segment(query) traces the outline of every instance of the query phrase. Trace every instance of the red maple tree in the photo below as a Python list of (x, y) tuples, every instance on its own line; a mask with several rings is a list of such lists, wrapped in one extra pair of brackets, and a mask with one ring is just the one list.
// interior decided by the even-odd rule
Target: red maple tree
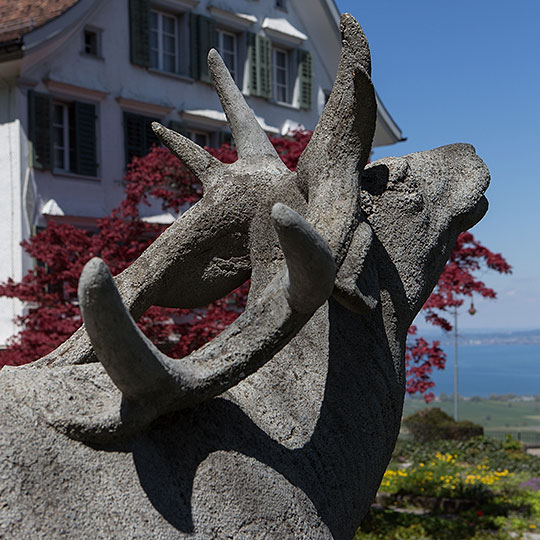
[[(35, 259), (35, 266), (20, 282), (8, 281), (0, 285), (0, 296), (16, 298), (26, 303), (25, 313), (16, 320), (20, 330), (0, 353), (0, 365), (19, 365), (30, 362), (50, 352), (71, 335), (82, 324), (76, 296), (78, 281), (83, 266), (91, 257), (98, 256), (105, 260), (114, 276), (125, 269), (167, 227), (141, 220), (140, 207), (160, 201), (163, 209), (178, 212), (195, 203), (202, 196), (202, 187), (181, 162), (164, 148), (154, 147), (146, 157), (133, 159), (124, 178), (125, 196), (120, 205), (108, 216), (97, 221), (96, 230), (83, 230), (64, 223), (49, 222), (47, 227), (21, 244), (27, 253)], [(226, 297), (202, 309), (188, 310), (151, 307), (137, 323), (148, 337), (171, 356), (179, 358), (198, 348), (218, 334), (238, 317), (244, 307), (249, 287), (246, 283)], [(428, 322), (448, 330), (452, 328), (443, 315), (449, 307), (461, 305), (464, 297), (476, 294), (494, 298), (496, 294), (473, 275), (483, 266), (502, 272), (509, 272), (510, 268), (502, 256), (493, 253), (481, 245), (468, 232), (461, 235), (435, 290), (424, 307)], [(426, 400), (431, 400), (434, 394), (426, 392), (435, 385), (430, 378), (433, 368), (444, 368), (445, 356), (437, 341), (430, 344), (420, 336), (407, 347), (407, 392), (424, 394)], [(295, 170), (299, 158), (312, 133), (300, 130), (289, 137), (274, 137), (272, 141), (281, 158), (291, 170)], [(218, 149), (208, 149), (215, 157), (226, 163), (236, 161), (236, 151), (225, 143)], [(417, 332), (411, 327), (411, 336)]]
[[(450, 309), (460, 307), (467, 297), (472, 298), (476, 295), (486, 298), (496, 298), (496, 292), (477, 277), (478, 273), (487, 268), (504, 274), (511, 273), (511, 267), (500, 253), (494, 253), (477, 241), (470, 232), (467, 231), (459, 235), (450, 258), (443, 271), (434, 290), (423, 307), (423, 313), (427, 322), (448, 331), (454, 329), (445, 316)], [(413, 337), (409, 342), (406, 353), (407, 393), (422, 393), (426, 402), (434, 400), (434, 394), (428, 391), (436, 384), (430, 379), (433, 369), (445, 369), (446, 356), (438, 341), (428, 343), (423, 337)], [(416, 336), (417, 328), (413, 325), (409, 330), (410, 336)]]

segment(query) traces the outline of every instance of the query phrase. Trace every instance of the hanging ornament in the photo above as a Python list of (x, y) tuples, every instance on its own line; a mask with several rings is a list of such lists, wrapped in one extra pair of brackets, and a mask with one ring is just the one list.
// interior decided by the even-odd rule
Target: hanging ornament
[(474, 305), (474, 303), (471, 299), (471, 304), (469, 309), (468, 311), (470, 315), (475, 315), (475, 314), (477, 311)]

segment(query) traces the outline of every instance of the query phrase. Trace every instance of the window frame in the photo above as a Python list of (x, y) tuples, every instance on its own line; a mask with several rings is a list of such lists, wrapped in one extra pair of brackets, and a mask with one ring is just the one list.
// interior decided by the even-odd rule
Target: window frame
[[(151, 7), (149, 15), (149, 42), (150, 68), (167, 73), (180, 74), (180, 30), (179, 28), (181, 15), (174, 14), (169, 12), (163, 11), (155, 7)], [(165, 67), (165, 56), (172, 56), (171, 52), (166, 52), (164, 46), (164, 38), (165, 34), (169, 37), (173, 37), (174, 41), (173, 45), (174, 57), (174, 69), (170, 70)], [(172, 19), (174, 27), (174, 34), (172, 35), (165, 31), (163, 21), (164, 18)], [(154, 32), (157, 34), (157, 50), (152, 44)], [(153, 15), (157, 15), (157, 28), (154, 28), (152, 23)], [(157, 65), (154, 64), (154, 50), (157, 55)]]
[[(75, 99), (65, 92), (45, 93), (29, 89), (27, 94), (28, 112), (28, 137), (31, 155), (31, 167), (41, 170), (49, 171), (53, 174), (99, 180), (100, 170), (100, 148), (99, 103), (92, 99)], [(64, 152), (61, 161), (57, 158), (57, 150)], [(60, 121), (56, 117), (56, 107), (60, 108)], [(57, 138), (58, 132), (60, 128), (60, 142)]]
[[(292, 104), (292, 94), (290, 86), (290, 71), (291, 67), (290, 56), (290, 51), (282, 47), (272, 45), (272, 84), (273, 98), (277, 103)], [(282, 71), (285, 77), (285, 84), (278, 83), (278, 69)], [(278, 54), (282, 54), (286, 65), (278, 67), (277, 56)], [(279, 99), (279, 90), (284, 91), (286, 99)]]
[[(222, 57), (233, 78), (233, 80), (238, 81), (239, 79), (239, 43), (238, 34), (232, 31), (228, 30), (224, 28), (217, 28), (217, 49)], [(233, 69), (228, 65), (226, 60), (224, 46), (224, 36), (229, 36), (233, 38), (233, 51), (227, 51), (229, 54), (232, 52), (233, 58)]]
[[(103, 29), (92, 26), (84, 26), (82, 34), (82, 43), (81, 54), (87, 57), (103, 59), (102, 50), (102, 35)], [(95, 35), (96, 43), (96, 52), (87, 51), (86, 48), (87, 48), (86, 37), (87, 33), (91, 33)]]
[[(75, 123), (74, 117), (75, 113), (74, 108), (74, 103), (69, 103), (62, 101), (53, 99), (52, 107), (53, 105), (52, 125), (53, 135), (52, 139), (53, 155), (52, 172), (74, 173), (76, 174), (74, 161), (75, 147), (76, 144), (74, 131), (75, 129), (74, 123)], [(56, 135), (58, 129), (62, 129), (62, 146), (58, 145)], [(62, 121), (59, 124), (56, 119), (56, 114), (57, 108), (61, 108)], [(59, 150), (63, 153), (62, 163), (60, 165), (57, 154)]]

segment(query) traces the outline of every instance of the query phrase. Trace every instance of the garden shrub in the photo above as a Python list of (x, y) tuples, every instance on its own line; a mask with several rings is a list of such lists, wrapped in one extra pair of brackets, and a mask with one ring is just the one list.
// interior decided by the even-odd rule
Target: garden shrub
[(457, 422), (445, 412), (438, 408), (429, 408), (418, 411), (403, 420), (404, 426), (408, 429), (416, 441), (423, 442), (448, 439), (453, 440), (464, 441), (474, 437), (483, 435), (483, 427), (470, 421), (466, 420)]
[(480, 515), (475, 511), (464, 512), (458, 519), (450, 519), (444, 516), (424, 515), (386, 510), (381, 510), (372, 508), (363, 521), (353, 540), (455, 540), (459, 539), (476, 540), (510, 540), (511, 537), (507, 535), (497, 527), (493, 520)]
[(441, 440), (425, 442), (421, 444), (411, 440), (399, 440), (393, 455), (393, 460), (399, 462), (411, 462), (417, 464), (429, 461), (437, 453), (456, 455), (459, 460), (473, 465), (486, 464), (492, 469), (497, 470), (507, 469), (514, 473), (527, 473), (530, 477), (540, 477), (540, 458), (528, 454), (523, 450), (520, 442), (509, 436), (504, 440), (500, 440), (489, 437), (481, 436), (464, 441)]

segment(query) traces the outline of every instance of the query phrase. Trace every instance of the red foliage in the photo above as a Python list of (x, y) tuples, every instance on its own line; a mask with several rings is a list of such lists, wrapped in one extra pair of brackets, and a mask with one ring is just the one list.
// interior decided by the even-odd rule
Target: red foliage
[(442, 315), (451, 307), (458, 307), (462, 305), (465, 297), (472, 297), (475, 293), (486, 298), (495, 298), (496, 294), (494, 290), (488, 287), (473, 274), (484, 267), (502, 273), (511, 273), (511, 268), (501, 254), (494, 253), (476, 241), (471, 233), (467, 231), (459, 235), (455, 247), (435, 289), (423, 308), (426, 312), (426, 320), (435, 326), (439, 326), (448, 331), (452, 329), (451, 325)]
[[(502, 273), (511, 273), (511, 268), (501, 254), (494, 253), (474, 239), (473, 235), (468, 231), (459, 235), (449, 261), (445, 267), (434, 290), (423, 307), (426, 321), (447, 331), (451, 331), (453, 327), (444, 316), (450, 308), (457, 308), (463, 304), (465, 297), (472, 297), (476, 295), (487, 298), (496, 298), (496, 293), (474, 275), (485, 268)], [(446, 355), (440, 347), (438, 340), (429, 345), (421, 336), (407, 345), (406, 358), (407, 392), (411, 394), (418, 393), (424, 394), (425, 401), (430, 402), (434, 397), (432, 392), (425, 393), (436, 384), (430, 379), (433, 369), (445, 369)], [(410, 335), (416, 335), (416, 327), (412, 325), (409, 331)]]
[[(156, 147), (144, 158), (134, 158), (128, 167), (124, 180), (125, 198), (109, 216), (97, 221), (97, 230), (85, 231), (69, 225), (50, 222), (46, 228), (23, 243), (23, 248), (35, 259), (35, 268), (26, 274), (20, 283), (9, 280), (0, 286), (0, 296), (16, 298), (26, 303), (25, 313), (16, 320), (21, 331), (11, 339), (6, 349), (0, 352), (0, 365), (19, 365), (30, 362), (50, 352), (69, 337), (82, 324), (76, 296), (79, 277), (83, 267), (90, 258), (98, 255), (105, 260), (114, 275), (118, 274), (140, 255), (166, 227), (140, 220), (140, 205), (160, 204), (162, 209), (176, 212), (186, 209), (202, 197), (202, 186), (180, 161), (164, 148)], [(198, 348), (218, 334), (238, 317), (244, 307), (250, 285), (245, 284), (234, 292), (204, 309), (194, 310), (176, 310), (152, 307), (143, 315), (138, 324), (149, 338), (173, 357), (181, 357)], [(277, 137), (272, 141), (287, 166), (295, 171), (299, 156), (312, 135), (309, 131), (298, 131), (287, 137)], [(236, 150), (226, 143), (218, 149), (206, 149), (224, 163), (232, 163), (237, 159)]]
[[(0, 352), (0, 365), (18, 365), (30, 362), (50, 352), (71, 335), (82, 324), (76, 294), (79, 276), (85, 263), (95, 255), (104, 258), (114, 276), (125, 269), (164, 230), (166, 226), (145, 222), (140, 217), (140, 206), (159, 203), (164, 210), (181, 211), (193, 204), (202, 196), (202, 187), (179, 160), (166, 149), (155, 147), (146, 157), (133, 159), (124, 178), (125, 198), (111, 215), (97, 221), (97, 230), (87, 232), (65, 224), (50, 222), (46, 228), (21, 245), (36, 260), (35, 268), (27, 273), (19, 284), (9, 280), (0, 286), (0, 296), (16, 298), (26, 303), (25, 313), (15, 321), (22, 330), (10, 340), (7, 348)], [(152, 307), (143, 315), (138, 324), (148, 337), (171, 356), (179, 358), (198, 348), (218, 334), (238, 317), (244, 307), (249, 287), (248, 282), (228, 296), (201, 310), (176, 310)], [(476, 241), (470, 232), (460, 235), (450, 259), (433, 293), (424, 306), (427, 321), (450, 331), (452, 325), (443, 317), (448, 308), (461, 305), (465, 296), (477, 294), (494, 299), (496, 293), (475, 277), (475, 273), (485, 267), (504, 273), (510, 272), (510, 267), (501, 255), (493, 253)], [(427, 402), (433, 399), (433, 393), (427, 391), (435, 385), (430, 378), (433, 369), (444, 369), (446, 357), (438, 342), (430, 343), (418, 336), (406, 349), (407, 393), (423, 393)], [(286, 137), (275, 137), (272, 142), (285, 163), (291, 170), (295, 170), (300, 156), (311, 136), (311, 131), (297, 131)], [(232, 164), (236, 159), (236, 151), (226, 143), (220, 149), (206, 149), (223, 162)], [(417, 328), (413, 326), (408, 333), (415, 336)]]

